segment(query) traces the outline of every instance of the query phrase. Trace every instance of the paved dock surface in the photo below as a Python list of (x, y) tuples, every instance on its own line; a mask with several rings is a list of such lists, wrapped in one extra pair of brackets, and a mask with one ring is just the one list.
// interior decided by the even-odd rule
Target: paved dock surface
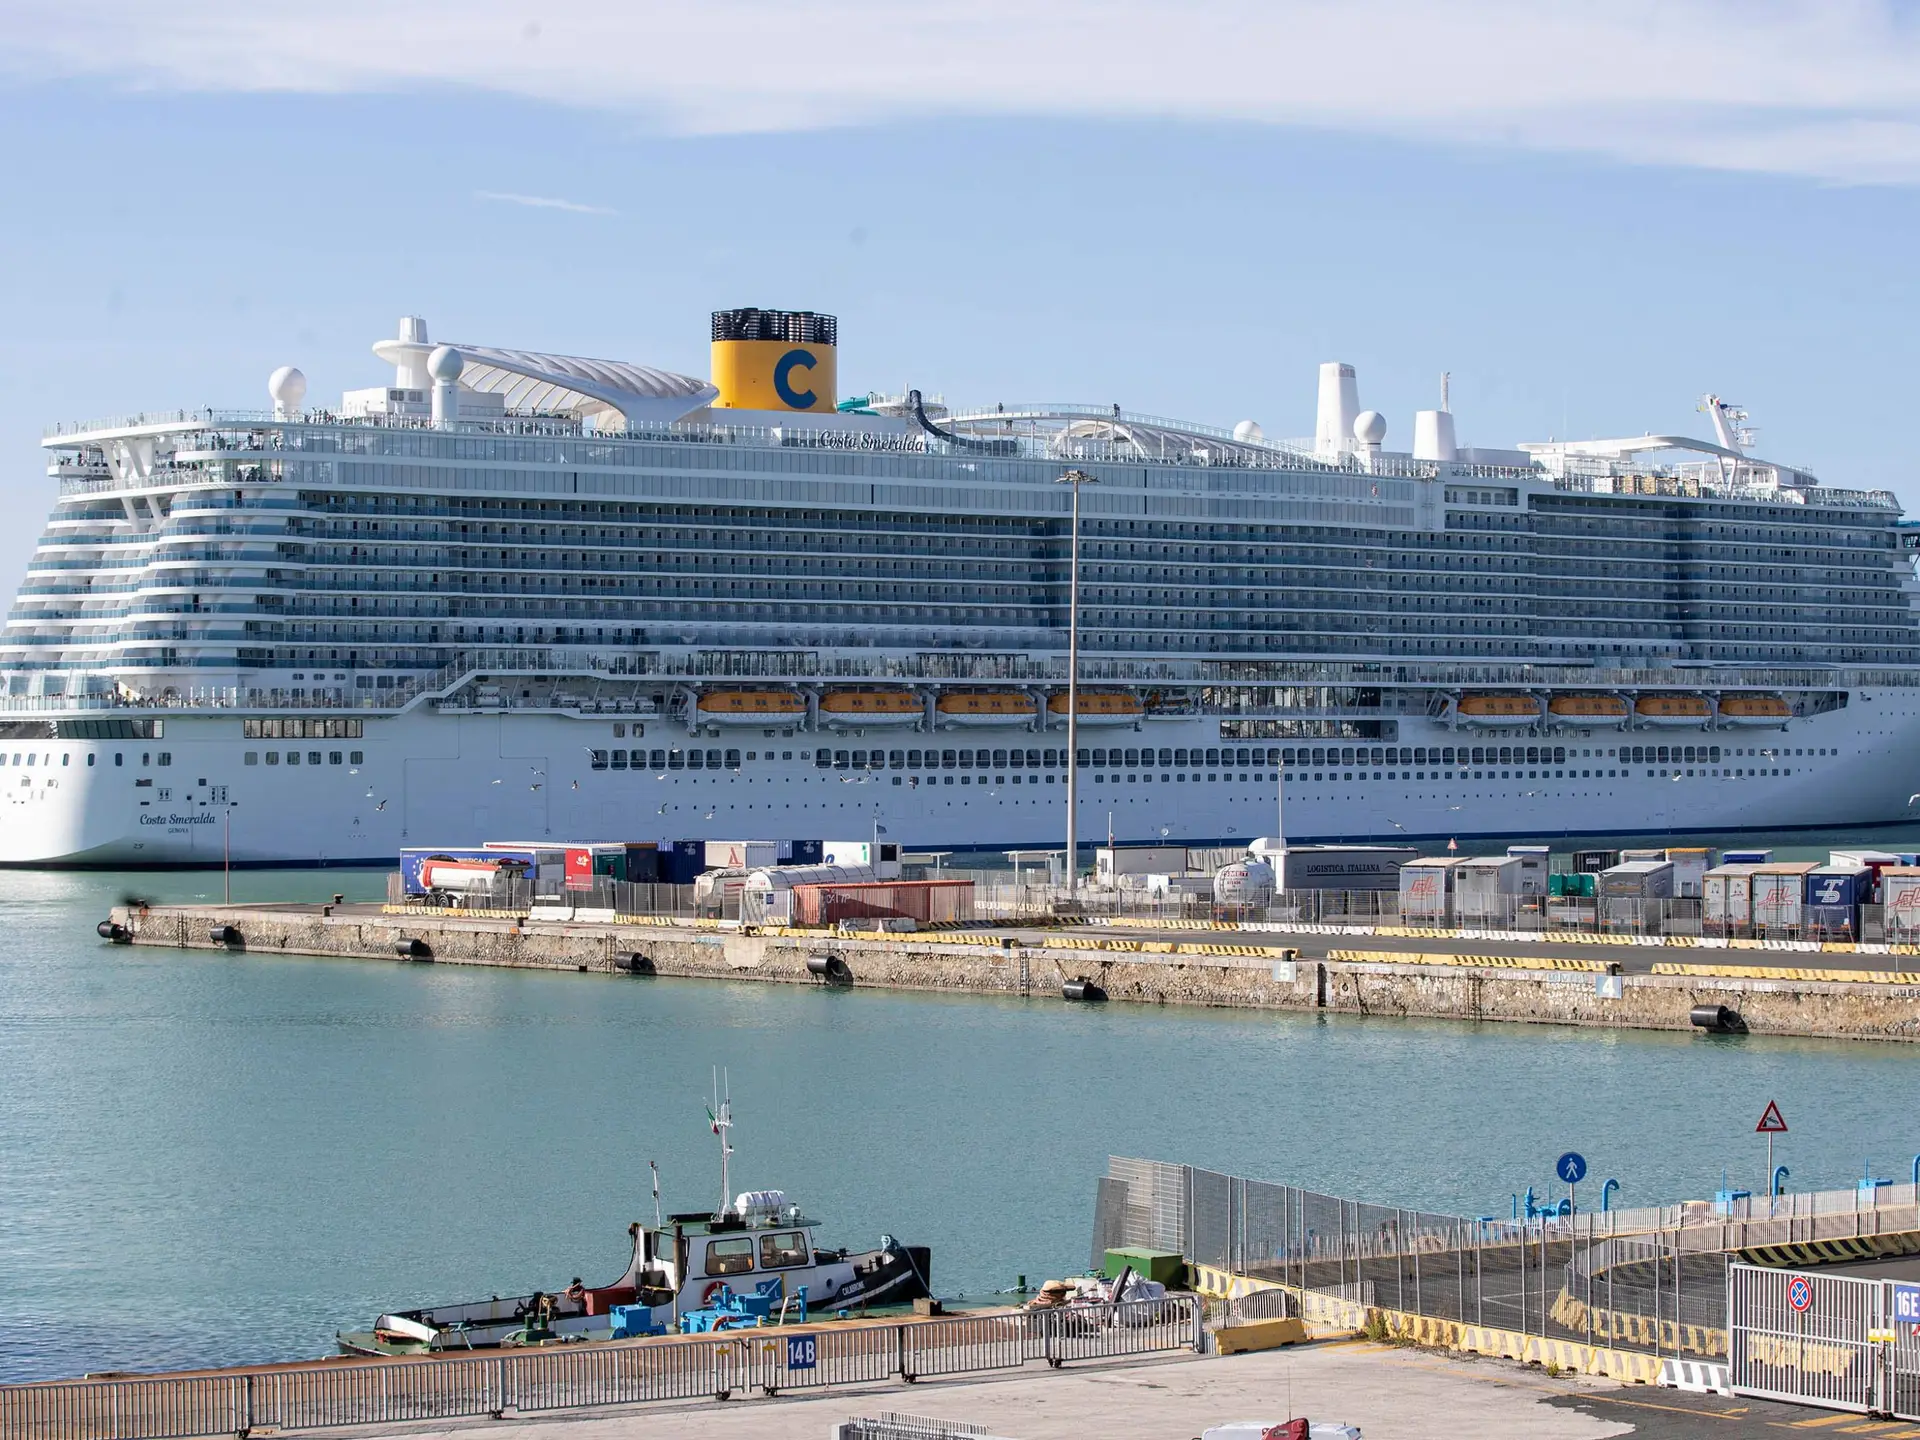
[[(1011, 1440), (1190, 1440), (1211, 1425), (1234, 1420), (1286, 1418), (1290, 1412), (1359, 1425), (1366, 1440), (1598, 1440), (1620, 1435), (1658, 1440), (1867, 1433), (1879, 1440), (1920, 1440), (1920, 1425), (1886, 1422), (1865, 1431), (1836, 1428), (1873, 1424), (1863, 1417), (1574, 1377), (1555, 1378), (1516, 1365), (1385, 1346), (1355, 1339), (1225, 1358), (1193, 1358), (1015, 1373), (960, 1381), (845, 1387), (820, 1396), (744, 1400), (630, 1410), (618, 1414), (475, 1422), (494, 1440), (825, 1440), (840, 1420), (892, 1412), (969, 1422)], [(469, 1440), (473, 1425), (391, 1432), (416, 1437), (435, 1434)]]

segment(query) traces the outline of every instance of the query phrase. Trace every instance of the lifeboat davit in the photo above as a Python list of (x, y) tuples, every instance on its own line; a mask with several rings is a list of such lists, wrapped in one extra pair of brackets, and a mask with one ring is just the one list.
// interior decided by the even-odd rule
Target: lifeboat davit
[(804, 718), (807, 708), (805, 698), (796, 692), (779, 690), (725, 690), (707, 692), (699, 697), (696, 707), (696, 723), (745, 726), (790, 723)]
[[(1082, 691), (1077, 696), (1079, 725), (1130, 725), (1140, 720), (1146, 711), (1143, 702), (1127, 692), (1102, 692)], [(1069, 710), (1069, 695), (1063, 691), (1050, 696), (1048, 702), (1048, 725), (1065, 725)]]
[(1479, 727), (1520, 727), (1532, 725), (1540, 719), (1542, 712), (1541, 702), (1536, 696), (1523, 694), (1482, 693), (1463, 695), (1457, 703), (1456, 713), (1464, 724)]
[(909, 727), (918, 723), (924, 713), (921, 699), (910, 690), (830, 690), (819, 702), (820, 721), (824, 726), (834, 729), (881, 727)]
[(1741, 693), (1737, 694), (1724, 694), (1720, 697), (1718, 709), (1722, 723), (1739, 726), (1780, 727), (1793, 717), (1791, 706), (1781, 696), (1770, 694)]
[(1669, 692), (1643, 695), (1637, 698), (1634, 708), (1636, 724), (1652, 727), (1700, 728), (1712, 719), (1712, 706), (1705, 696), (1692, 693)]
[(936, 704), (938, 723), (949, 726), (970, 727), (1021, 725), (1030, 724), (1037, 712), (1033, 696), (1017, 691), (962, 691), (943, 695)]

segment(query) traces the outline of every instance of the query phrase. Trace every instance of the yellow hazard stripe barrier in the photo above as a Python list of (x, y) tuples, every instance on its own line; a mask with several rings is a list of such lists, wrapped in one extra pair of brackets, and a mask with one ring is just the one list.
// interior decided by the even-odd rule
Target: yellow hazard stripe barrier
[(1328, 960), (1356, 963), (1371, 963), (1535, 970), (1553, 970), (1606, 973), (1607, 963), (1599, 960), (1558, 956), (1529, 957), (1462, 954), (1450, 952), (1409, 952), (1374, 950), (1329, 950)]
[(1748, 1247), (1739, 1252), (1739, 1258), (1748, 1263), (1770, 1266), (1797, 1266), (1911, 1255), (1920, 1252), (1920, 1232), (1906, 1231), (1872, 1236), (1846, 1237)]
[(1720, 965), (1696, 963), (1655, 962), (1651, 973), (1657, 976), (1793, 981), (1819, 983), (1855, 983), (1912, 986), (1920, 986), (1920, 973), (1775, 966)]
[[(1194, 1290), (1209, 1297), (1235, 1299), (1264, 1290), (1283, 1290), (1293, 1296), (1305, 1321), (1317, 1330), (1362, 1331), (1374, 1317), (1382, 1321), (1390, 1339), (1537, 1364), (1633, 1383), (1659, 1384), (1662, 1362), (1659, 1356), (1536, 1336), (1453, 1320), (1366, 1305), (1294, 1286), (1241, 1275), (1217, 1267), (1194, 1265)], [(1697, 1346), (1696, 1354), (1725, 1354), (1725, 1333), (1697, 1326), (1678, 1327), (1669, 1320), (1664, 1327), (1669, 1351)]]

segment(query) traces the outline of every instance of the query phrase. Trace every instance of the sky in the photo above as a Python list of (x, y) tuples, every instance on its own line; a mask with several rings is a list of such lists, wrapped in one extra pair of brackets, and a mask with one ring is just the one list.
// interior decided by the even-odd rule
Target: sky
[(923, 0), (910, 8), (717, 0), (694, 6), (596, 0), (342, 0), (293, 8), (213, 0), (10, 0), (0, 49), (0, 579), (17, 583), (54, 495), (38, 442), (46, 424), (180, 406), (265, 407), (265, 376), (283, 362), (307, 372), (311, 404), (387, 377), (367, 348), (410, 312), (426, 315), (433, 338), (623, 359), (704, 375), (709, 311), (743, 304), (824, 310), (840, 317), (842, 393), (916, 386), (960, 403), (1079, 400), (1227, 425), (1252, 417), (1274, 436), (1310, 435), (1317, 363), (1354, 363), (1363, 404), (1386, 414), (1389, 449), (1409, 444), (1413, 410), (1436, 405), (1444, 370), (1464, 443), (1710, 429), (1695, 407), (1708, 390), (1748, 407), (1764, 453), (1851, 488), (1889, 488), (1920, 511), (1902, 420), (1916, 385), (1913, 243), (1920, 226), (1920, 9), (1865, 0), (1639, 3), (1159, 0)]

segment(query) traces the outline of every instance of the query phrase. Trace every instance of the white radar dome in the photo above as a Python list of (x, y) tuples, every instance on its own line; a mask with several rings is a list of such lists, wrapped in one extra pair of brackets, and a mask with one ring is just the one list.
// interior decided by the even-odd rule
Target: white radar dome
[(308, 383), (302, 371), (292, 366), (281, 366), (272, 372), (268, 381), (268, 392), (277, 412), (285, 414), (297, 411), (307, 391)]
[(464, 358), (458, 350), (450, 346), (442, 345), (435, 348), (428, 357), (427, 368), (432, 380), (443, 383), (452, 383), (458, 380), (464, 368)]
[(1237, 422), (1232, 431), (1234, 439), (1244, 443), (1258, 443), (1264, 440), (1264, 431), (1257, 421), (1248, 419)]
[(1360, 413), (1356, 418), (1354, 424), (1354, 435), (1357, 440), (1368, 445), (1379, 445), (1384, 439), (1387, 429), (1387, 421), (1379, 411), (1368, 410)]

